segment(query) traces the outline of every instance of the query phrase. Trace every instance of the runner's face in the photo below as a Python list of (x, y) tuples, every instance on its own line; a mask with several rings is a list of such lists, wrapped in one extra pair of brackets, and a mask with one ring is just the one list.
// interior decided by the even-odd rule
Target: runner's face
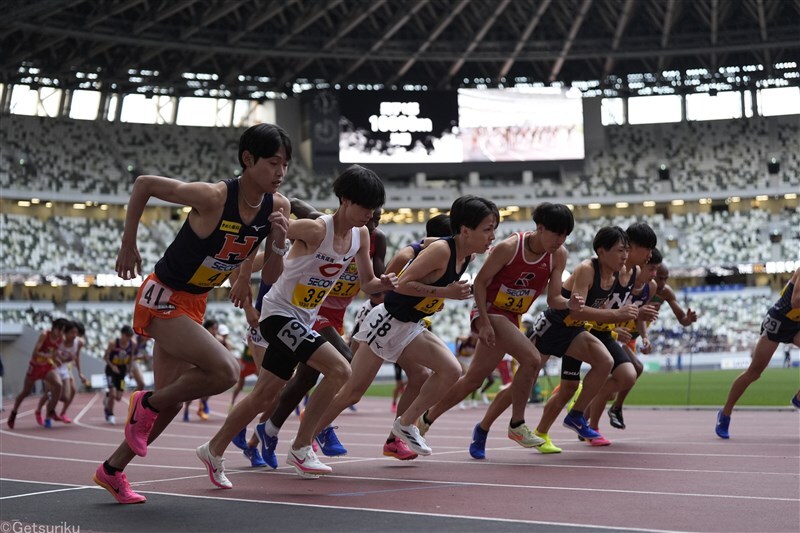
[(543, 226), (539, 226), (540, 230), (539, 230), (541, 237), (541, 243), (547, 253), (554, 253), (563, 245), (569, 235), (565, 233), (557, 233), (547, 229)]
[(598, 258), (606, 267), (616, 272), (620, 271), (625, 265), (628, 258), (629, 248), (621, 242), (619, 242), (607, 250), (602, 248), (598, 248)]
[[(284, 146), (280, 146), (276, 154), (270, 157), (260, 157), (254, 164), (248, 164), (248, 159), (245, 157), (246, 170), (252, 168), (255, 178), (266, 194), (276, 192), (282, 183), (288, 169), (289, 163)], [(252, 162), (252, 155), (250, 160)]]
[(371, 218), (366, 225), (370, 235), (374, 233), (375, 229), (379, 226), (382, 213), (382, 208), (378, 208), (373, 211)]
[(494, 215), (487, 215), (478, 225), (475, 229), (462, 227), (462, 231), (466, 231), (467, 240), (470, 253), (485, 253), (491, 246), (495, 238), (495, 231), (497, 227), (497, 220)]

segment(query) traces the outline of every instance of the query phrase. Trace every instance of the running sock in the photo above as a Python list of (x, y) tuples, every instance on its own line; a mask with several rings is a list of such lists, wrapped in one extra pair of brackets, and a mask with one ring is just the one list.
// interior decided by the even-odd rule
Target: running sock
[(269, 418), (264, 424), (264, 428), (266, 435), (271, 437), (275, 437), (279, 435), (280, 427), (275, 426)]
[(511, 429), (515, 429), (521, 426), (525, 423), (525, 422), (523, 418), (522, 420), (514, 422), (513, 420), (510, 424)]
[(103, 467), (107, 474), (111, 476), (115, 476), (118, 472), (122, 472), (122, 469), (116, 468), (110, 465), (108, 461), (103, 462)]
[(149, 399), (152, 394), (152, 392), (146, 392), (142, 399), (142, 405), (146, 408), (156, 413), (159, 413), (159, 410), (156, 409), (150, 404)]
[(423, 413), (422, 417), (423, 421), (424, 422), (429, 425), (431, 425), (433, 422), (429, 420), (427, 416), (428, 412), (427, 410)]

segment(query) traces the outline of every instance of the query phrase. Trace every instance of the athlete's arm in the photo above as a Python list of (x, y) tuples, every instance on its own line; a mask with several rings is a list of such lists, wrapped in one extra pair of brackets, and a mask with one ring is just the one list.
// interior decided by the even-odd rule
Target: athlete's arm
[[(195, 219), (206, 216), (212, 219), (215, 212), (221, 212), (227, 195), (227, 186), (222, 182), (214, 184), (201, 182), (188, 183), (165, 177), (149, 175), (141, 175), (135, 180), (128, 203), (128, 207), (121, 245), (116, 264), (116, 272), (124, 279), (131, 279), (142, 273), (142, 262), (137, 246), (137, 238), (138, 226), (145, 207), (149, 199), (153, 197), (169, 202), (193, 207), (189, 217)], [(206, 236), (202, 232), (193, 227), (200, 237)], [(213, 220), (216, 223), (218, 217)]]
[(380, 230), (376, 228), (374, 231), (375, 239), (375, 246), (372, 261), (373, 271), (376, 276), (383, 274), (386, 272), (385, 258), (387, 249), (387, 239), (385, 234)]
[(676, 295), (673, 290), (669, 285), (665, 285), (661, 293), (662, 298), (667, 302), (680, 324), (685, 327), (690, 325), (697, 320), (697, 314), (688, 307), (685, 313), (677, 300)]
[[(289, 202), (285, 197), (279, 194), (274, 194), (274, 209), (269, 218), (271, 229), (265, 243), (266, 249), (264, 257), (264, 262), (261, 272), (261, 279), (268, 284), (274, 284), (283, 272), (283, 256), (275, 252), (273, 248), (278, 249), (283, 249), (286, 245), (289, 222), (285, 214), (289, 212), (290, 207)], [(248, 284), (248, 294), (252, 301), (252, 297), (249, 292), (249, 282)]]
[(103, 359), (106, 363), (115, 373), (119, 373), (119, 368), (115, 364), (111, 363), (110, 359), (110, 355), (114, 348), (114, 342), (112, 341), (108, 343), (107, 348), (104, 354)]
[(291, 214), (295, 215), (297, 219), (315, 219), (323, 215), (323, 213), (319, 211), (308, 203), (298, 198), (293, 198), (290, 200), (291, 208)]
[(562, 310), (568, 309), (573, 310), (579, 310), (583, 308), (584, 304), (584, 298), (572, 291), (570, 301), (563, 297), (561, 293), (563, 284), (562, 279), (563, 274), (566, 264), (568, 253), (565, 247), (561, 246), (552, 256), (552, 266), (547, 289), (547, 301), (548, 305), (551, 309)]
[(364, 292), (368, 294), (394, 289), (397, 284), (397, 277), (394, 273), (382, 274), (376, 278), (373, 268), (372, 261), (369, 256), (369, 233), (366, 227), (359, 228), (360, 236), (360, 245), (355, 258), (361, 282), (361, 287)]
[(428, 245), (405, 270), (400, 278), (395, 292), (406, 295), (415, 296), (460, 299), (468, 299), (470, 295), (470, 287), (466, 281), (456, 281), (445, 287), (441, 287), (430, 285), (444, 274), (450, 257), (450, 248), (447, 242), (443, 240), (439, 240)]
[[(570, 312), (570, 316), (578, 320), (592, 321), (599, 323), (617, 323), (622, 322), (636, 318), (638, 311), (633, 305), (626, 305), (619, 309), (598, 309), (588, 306), (584, 306), (579, 310)], [(594, 281), (594, 269), (591, 263), (583, 262), (576, 269), (573, 274), (574, 278), (571, 292), (581, 297), (584, 301)]]
[(326, 226), (324, 221), (319, 219), (298, 219), (289, 221), (286, 237), (291, 240), (293, 244), (288, 253), (287, 258), (293, 258), (311, 254), (315, 251), (323, 241), (326, 231)]
[(792, 278), (794, 285), (793, 291), (790, 300), (791, 307), (794, 309), (800, 309), (800, 268), (798, 268), (793, 275)]
[(86, 378), (83, 374), (81, 369), (80, 358), (81, 352), (84, 345), (83, 341), (79, 339), (76, 339), (77, 347), (75, 355), (75, 360), (74, 358), (76, 368), (79, 374), (79, 378), (82, 382), (86, 382)]

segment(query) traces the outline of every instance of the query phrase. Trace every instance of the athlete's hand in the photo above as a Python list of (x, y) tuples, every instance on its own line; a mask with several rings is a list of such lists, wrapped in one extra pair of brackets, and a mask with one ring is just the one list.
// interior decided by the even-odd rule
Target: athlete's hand
[(568, 302), (568, 310), (573, 311), (581, 311), (585, 304), (584, 298), (580, 294), (572, 293), (570, 298)]
[(271, 213), (268, 218), (271, 225), (270, 233), (269, 236), (271, 237), (277, 248), (282, 248), (286, 240), (286, 234), (287, 236), (289, 222), (283, 211), (283, 208), (279, 208), (278, 210)]
[(389, 290), (395, 289), (398, 284), (398, 280), (397, 276), (393, 273), (383, 274), (380, 277), (381, 285), (385, 288)]
[(127, 245), (123, 242), (118, 253), (115, 270), (122, 279), (128, 280), (134, 278), (142, 273), (142, 260), (135, 242), (131, 245)]
[(244, 307), (247, 324), (251, 327), (258, 329), (259, 327), (259, 320), (260, 316), (258, 311), (252, 305)]
[(478, 332), (479, 340), (485, 344), (490, 347), (494, 347), (496, 341), (495, 332), (491, 324), (487, 321), (486, 323), (480, 326)]
[(252, 294), (250, 285), (250, 281), (247, 276), (239, 275), (233, 284), (229, 295), (229, 299), (235, 307), (240, 308), (252, 307)]
[(464, 300), (471, 297), (471, 285), (465, 280), (460, 280), (451, 283), (445, 287), (444, 294), (447, 298), (458, 300)]
[(613, 330), (617, 335), (617, 341), (621, 343), (626, 343), (630, 341), (632, 337), (631, 333), (625, 328), (620, 327)]
[(642, 337), (642, 344), (640, 350), (641, 353), (646, 355), (651, 353), (653, 349), (653, 347), (648, 337)]
[(614, 322), (625, 322), (630, 320), (634, 320), (637, 318), (639, 311), (639, 307), (632, 304), (628, 304), (618, 309), (617, 310), (617, 318)]
[(692, 324), (697, 321), (698, 317), (697, 313), (688, 307), (685, 318), (680, 322), (683, 327), (688, 326)]
[(651, 322), (658, 318), (659, 311), (657, 307), (651, 304), (647, 304), (639, 308), (639, 318), (647, 322)]

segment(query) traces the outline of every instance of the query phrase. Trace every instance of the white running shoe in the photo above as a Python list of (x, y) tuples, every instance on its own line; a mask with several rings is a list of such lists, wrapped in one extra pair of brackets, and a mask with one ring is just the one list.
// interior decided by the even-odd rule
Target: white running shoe
[(116, 424), (116, 420), (114, 415), (109, 415), (106, 420), (109, 425), (114, 425)]
[(197, 457), (204, 463), (207, 468), (210, 480), (216, 487), (227, 489), (232, 489), (232, 483), (229, 481), (224, 472), (224, 457), (214, 457), (209, 450), (209, 442), (206, 443), (198, 447), (196, 450)]
[(287, 456), (287, 464), (293, 467), (299, 476), (310, 479), (316, 479), (321, 476), (332, 472), (332, 468), (326, 465), (320, 461), (310, 445), (296, 449), (292, 446)]
[(427, 445), (418, 428), (412, 424), (407, 426), (401, 425), (399, 417), (394, 421), (392, 428), (392, 434), (407, 444), (410, 449), (419, 455), (426, 456), (431, 455), (432, 449)]
[(508, 431), (508, 437), (522, 446), (526, 448), (537, 447), (546, 443), (546, 440), (534, 434), (525, 423), (513, 429), (509, 424)]

